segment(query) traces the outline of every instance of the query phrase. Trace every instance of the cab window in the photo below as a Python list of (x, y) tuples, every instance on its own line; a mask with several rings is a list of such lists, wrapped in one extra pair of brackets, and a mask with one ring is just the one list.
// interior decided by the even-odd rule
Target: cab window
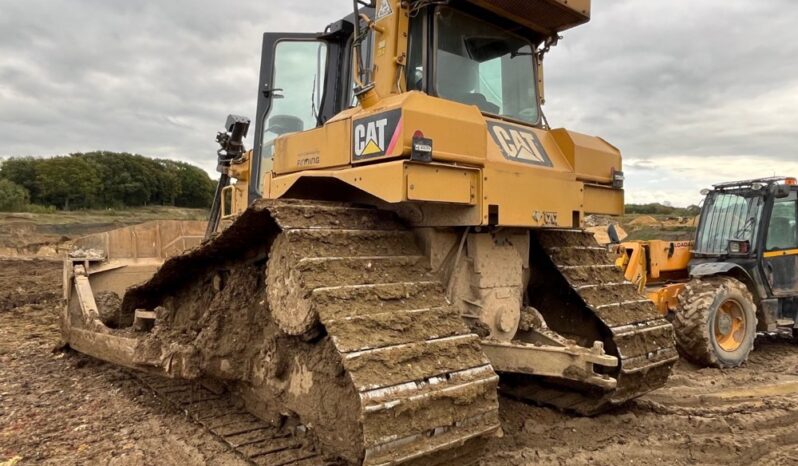
[(535, 47), (530, 41), (507, 30), (449, 7), (440, 7), (436, 12), (436, 34), (435, 89), (440, 97), (470, 105), (475, 105), (484, 113), (507, 117), (535, 124), (540, 118), (535, 71)]
[(278, 42), (275, 49), (273, 89), (275, 90), (272, 98), (271, 107), (263, 122), (263, 132), (261, 136), (262, 152), (262, 173), (271, 170), (275, 139), (282, 135), (317, 127), (317, 119), (324, 86), (324, 71), (326, 67), (326, 44), (318, 41), (285, 41)]
[(777, 200), (775, 201), (770, 221), (766, 249), (771, 250), (795, 249), (798, 248), (798, 238), (796, 225), (798, 221), (798, 202), (796, 202), (796, 192), (793, 192), (789, 198)]

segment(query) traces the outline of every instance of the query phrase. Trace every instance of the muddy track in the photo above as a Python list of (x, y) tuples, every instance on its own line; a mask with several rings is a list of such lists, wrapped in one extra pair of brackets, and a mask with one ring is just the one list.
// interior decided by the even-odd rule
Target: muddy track
[[(565, 387), (528, 380), (502, 385), (506, 392), (521, 399), (537, 402), (585, 415), (596, 415), (665, 385), (678, 356), (675, 348), (672, 326), (658, 314), (652, 303), (639, 294), (634, 285), (624, 280), (605, 249), (598, 246), (592, 234), (585, 231), (537, 231), (533, 236), (533, 258), (538, 257), (536, 264), (537, 283), (533, 285), (531, 299), (536, 300), (535, 305), (544, 315), (552, 329), (566, 335), (581, 337), (583, 345), (590, 346), (595, 339), (603, 342), (606, 352), (619, 358), (619, 367), (605, 373), (618, 381), (614, 390), (602, 391), (593, 389), (581, 390), (577, 387)], [(582, 320), (576, 321), (561, 317), (560, 313), (584, 316)]]
[[(446, 306), (444, 288), (431, 273), (412, 232), (403, 227), (390, 212), (339, 204), (290, 201), (259, 201), (214, 240), (185, 255), (168, 260), (150, 281), (127, 292), (122, 303), (123, 314), (138, 308), (162, 310), (154, 331), (143, 346), (142, 356), (159, 355), (160, 360), (192, 361), (192, 367), (179, 363), (180, 370), (200, 379), (210, 378), (228, 385), (261, 419), (274, 420), (281, 413), (289, 413), (311, 426), (324, 454), (366, 464), (395, 464), (415, 461), (425, 464), (474, 461), (487, 440), (498, 431), (497, 377), (479, 345), (478, 337), (470, 332), (457, 312)], [(188, 279), (185, 270), (194, 272)]]

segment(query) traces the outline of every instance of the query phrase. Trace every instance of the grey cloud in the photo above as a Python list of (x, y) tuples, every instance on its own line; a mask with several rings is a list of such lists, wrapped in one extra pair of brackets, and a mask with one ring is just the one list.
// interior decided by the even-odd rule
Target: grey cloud
[(623, 0), (596, 0), (594, 4), (593, 21), (585, 27), (566, 33), (566, 39), (547, 61), (548, 115), (553, 122), (604, 136), (630, 155), (643, 158), (679, 154), (696, 155), (764, 155), (780, 158), (793, 157), (789, 152), (798, 140), (794, 129), (798, 119), (795, 107), (779, 108), (779, 99), (792, 99), (798, 106), (798, 65), (794, 60), (798, 47), (793, 25), (798, 21), (798, 11), (790, 0), (743, 1), (739, 0), (679, 0), (657, 1)]
[[(254, 115), (262, 33), (268, 31), (314, 31), (347, 14), (352, 2), (341, 0), (243, 0), (224, 2), (205, 0), (0, 0), (0, 155), (47, 155), (96, 149), (123, 150), (192, 161), (211, 171), (214, 166), (214, 136), (228, 113)], [(547, 58), (547, 115), (553, 125), (601, 136), (622, 149), (628, 162), (631, 189), (648, 190), (640, 197), (653, 196), (651, 172), (660, 168), (646, 163), (676, 156), (701, 158), (754, 156), (773, 161), (795, 159), (798, 119), (798, 42), (793, 24), (798, 24), (798, 11), (791, 0), (593, 0), (593, 22), (565, 34), (566, 38)], [(681, 166), (667, 165), (668, 171), (691, 170), (691, 163)]]
[(306, 0), (287, 2), (273, 0), (218, 2), (207, 0), (134, 1), (66, 0), (0, 0), (0, 151), (0, 155), (46, 155), (96, 149), (123, 150), (192, 161), (212, 170), (215, 156), (214, 137), (228, 113), (254, 114), (262, 32), (270, 31), (317, 31), (348, 12), (349, 3)]

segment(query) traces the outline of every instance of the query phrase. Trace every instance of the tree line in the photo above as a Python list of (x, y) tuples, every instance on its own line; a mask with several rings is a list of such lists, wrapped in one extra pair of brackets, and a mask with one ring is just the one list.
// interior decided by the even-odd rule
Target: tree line
[(627, 204), (625, 210), (627, 214), (660, 215), (665, 215), (687, 217), (698, 215), (700, 212), (700, 207), (696, 205), (692, 205), (685, 208), (675, 207), (669, 205), (658, 203), (651, 203), (647, 204)]
[(212, 202), (216, 184), (204, 170), (183, 162), (161, 159), (155, 159), (136, 154), (99, 151), (47, 158), (25, 157), (13, 157), (0, 164), (0, 210), (9, 211), (25, 210), (28, 205), (51, 206), (63, 210), (116, 208), (158, 205), (194, 208), (208, 208)]

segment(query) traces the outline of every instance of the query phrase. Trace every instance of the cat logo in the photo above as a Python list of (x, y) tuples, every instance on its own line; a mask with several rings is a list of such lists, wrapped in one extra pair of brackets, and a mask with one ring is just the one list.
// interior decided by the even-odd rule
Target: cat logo
[(529, 164), (550, 167), (554, 166), (540, 141), (535, 133), (528, 129), (513, 125), (491, 121), (488, 124), (489, 131), (494, 141), (499, 147), (503, 155), (507, 160)]
[(369, 159), (386, 155), (392, 155), (398, 142), (401, 131), (401, 110), (394, 110), (360, 120), (355, 121), (353, 127), (353, 157), (355, 161)]

